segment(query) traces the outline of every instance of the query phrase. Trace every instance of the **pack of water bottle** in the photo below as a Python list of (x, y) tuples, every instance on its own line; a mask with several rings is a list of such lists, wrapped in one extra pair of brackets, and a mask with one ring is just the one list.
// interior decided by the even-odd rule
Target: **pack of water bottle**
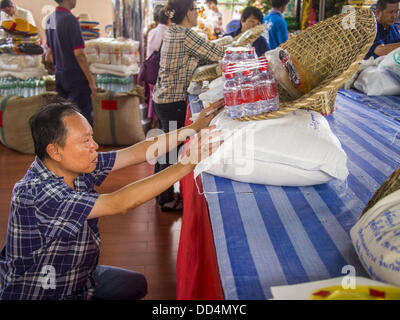
[(5, 96), (12, 95), (21, 96), (26, 98), (38, 95), (46, 92), (46, 88), (45, 81), (41, 78), (30, 78), (26, 80), (19, 79), (14, 77), (8, 77), (4, 78), (0, 78), (0, 96)]
[(132, 75), (128, 77), (121, 77), (109, 74), (98, 74), (97, 77), (97, 84), (98, 88), (103, 88), (101, 89), (109, 90), (115, 92), (128, 92), (134, 89), (134, 79), (133, 75)]
[(275, 78), (269, 68), (267, 59), (264, 57), (257, 58), (253, 47), (234, 48), (229, 48), (225, 51), (225, 55), (222, 62), (222, 66), (224, 81), (224, 92), (225, 108), (229, 117), (234, 118), (239, 118), (245, 116), (255, 116), (259, 114), (275, 111), (279, 109), (279, 98)]

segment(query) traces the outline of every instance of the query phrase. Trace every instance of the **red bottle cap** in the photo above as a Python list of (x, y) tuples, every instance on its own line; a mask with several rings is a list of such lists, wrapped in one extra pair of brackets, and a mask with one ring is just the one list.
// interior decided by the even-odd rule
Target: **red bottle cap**
[(225, 76), (226, 79), (233, 79), (235, 77), (235, 73), (226, 73)]

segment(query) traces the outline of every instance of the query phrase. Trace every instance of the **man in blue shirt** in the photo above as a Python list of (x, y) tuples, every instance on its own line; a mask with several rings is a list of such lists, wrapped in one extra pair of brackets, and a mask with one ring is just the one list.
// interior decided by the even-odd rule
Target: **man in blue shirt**
[[(244, 32), (261, 24), (262, 24), (263, 16), (262, 11), (255, 7), (250, 6), (245, 8), (241, 16), (239, 29), (230, 33), (225, 34), (225, 36), (230, 36), (235, 37)], [(261, 35), (262, 36), (258, 37), (252, 45), (255, 49), (257, 56), (262, 56), (266, 51), (270, 50), (269, 46), (265, 38)]]
[(80, 25), (78, 21), (71, 11), (76, 5), (77, 0), (55, 0), (59, 5), (53, 13), (48, 18), (46, 24), (47, 49), (46, 56), (46, 62), (55, 64), (56, 90), (60, 96), (71, 101), (77, 105), (82, 113), (93, 126), (92, 101), (97, 91), (96, 82), (89, 69), (86, 56), (84, 51), (85, 45), (82, 35)]
[(372, 57), (376, 58), (380, 56), (383, 56), (400, 47), (400, 35), (398, 29), (393, 25), (397, 19), (399, 15), (399, 5), (398, 0), (378, 0), (376, 7), (377, 33), (374, 42), (369, 51), (365, 57), (365, 59)]
[[(147, 292), (147, 281), (141, 273), (114, 267), (97, 265), (100, 248), (100, 237), (97, 224), (100, 217), (126, 213), (130, 210), (148, 201), (164, 191), (193, 170), (197, 163), (204, 159), (218, 148), (219, 143), (209, 142), (221, 134), (202, 129), (208, 126), (214, 116), (214, 112), (222, 106), (221, 102), (201, 111), (198, 118), (193, 124), (170, 133), (146, 140), (127, 148), (108, 152), (97, 152), (98, 146), (93, 139), (93, 130), (89, 123), (70, 101), (53, 103), (44, 107), (29, 120), (35, 148), (36, 158), (23, 178), (15, 184), (12, 194), (7, 232), (6, 245), (0, 253), (0, 300), (60, 300), (69, 299), (130, 300), (142, 298)], [(181, 144), (193, 135), (188, 151), (179, 162), (152, 176), (132, 183), (111, 193), (99, 194), (94, 190), (94, 186), (100, 186), (111, 171), (155, 159)]]
[(272, 50), (278, 47), (282, 43), (288, 40), (288, 29), (286, 21), (284, 18), (282, 13), (286, 10), (287, 5), (289, 2), (289, 0), (272, 0), (271, 2), (272, 8), (269, 12), (265, 17), (263, 23), (265, 24), (268, 31), (268, 38), (269, 46)]

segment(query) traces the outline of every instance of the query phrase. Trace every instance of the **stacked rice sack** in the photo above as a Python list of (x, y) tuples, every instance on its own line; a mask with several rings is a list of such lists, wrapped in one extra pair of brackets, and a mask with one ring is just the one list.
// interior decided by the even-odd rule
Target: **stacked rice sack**
[(99, 38), (97, 39), (87, 41), (85, 49), (91, 72), (97, 74), (111, 74), (116, 76), (125, 77), (139, 73), (139, 42), (129, 39), (120, 38), (116, 39), (108, 38)]

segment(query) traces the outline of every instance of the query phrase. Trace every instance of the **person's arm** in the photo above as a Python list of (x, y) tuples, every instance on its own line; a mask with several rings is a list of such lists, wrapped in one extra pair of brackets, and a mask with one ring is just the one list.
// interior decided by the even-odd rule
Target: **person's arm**
[(221, 142), (211, 142), (211, 140), (219, 136), (222, 132), (216, 131), (212, 132), (213, 127), (203, 130), (191, 141), (188, 152), (181, 161), (154, 175), (136, 182), (134, 182), (112, 193), (100, 195), (96, 201), (87, 219), (89, 219), (119, 214), (125, 214), (130, 210), (148, 201), (161, 193), (188, 174), (193, 171), (196, 164), (210, 155), (218, 148)]
[(115, 170), (146, 161), (151, 161), (174, 149), (181, 144), (188, 138), (201, 130), (201, 129), (206, 128), (214, 117), (217, 110), (221, 108), (224, 104), (223, 100), (219, 100), (207, 108), (202, 110), (197, 119), (193, 124), (154, 138), (150, 138), (124, 149), (118, 150), (116, 156), (115, 164), (112, 170)]
[(95, 97), (97, 89), (96, 82), (93, 77), (90, 71), (86, 55), (83, 48), (76, 48), (78, 49), (74, 49), (74, 54), (77, 61), (79, 65), (86, 77), (89, 83), (89, 86), (91, 90), (91, 95), (92, 99)]
[(400, 47), (400, 42), (398, 43), (386, 44), (382, 44), (375, 47), (374, 54), (381, 56), (386, 55), (392, 51)]
[(45, 55), (45, 62), (48, 64), (53, 64), (52, 53), (51, 48), (47, 46), (46, 52)]
[(224, 54), (224, 48), (212, 42), (205, 39), (194, 31), (193, 30), (189, 30), (186, 37), (184, 42), (186, 50), (192, 55), (197, 57), (200, 60), (205, 60), (211, 62), (217, 62), (223, 58)]

